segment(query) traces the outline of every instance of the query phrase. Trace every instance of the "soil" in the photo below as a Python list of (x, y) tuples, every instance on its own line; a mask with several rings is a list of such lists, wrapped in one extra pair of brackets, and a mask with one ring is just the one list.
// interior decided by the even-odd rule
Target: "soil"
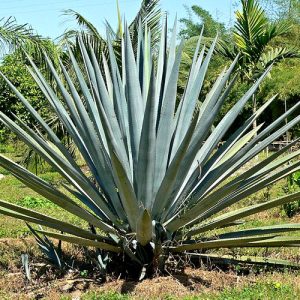
[[(207, 270), (205, 267), (197, 268), (186, 267), (183, 272), (170, 274), (163, 276), (159, 276), (139, 282), (130, 280), (121, 279), (115, 276), (108, 277), (105, 281), (91, 272), (86, 274), (82, 274), (82, 269), (70, 268), (62, 272), (48, 263), (42, 256), (36, 247), (33, 239), (27, 238), (22, 239), (0, 239), (0, 256), (2, 256), (0, 263), (0, 298), (25, 300), (34, 299), (45, 299), (58, 300), (64, 295), (71, 296), (71, 299), (80, 299), (81, 295), (89, 291), (96, 291), (100, 293), (107, 292), (116, 292), (129, 294), (135, 299), (163, 299), (167, 294), (177, 298), (188, 296), (198, 295), (202, 293), (216, 293), (228, 288), (239, 287), (253, 283), (265, 276), (264, 274), (258, 275), (251, 273), (247, 276), (243, 275), (238, 275), (233, 269), (224, 271), (220, 269)], [(20, 254), (26, 252), (30, 255), (31, 282), (26, 277), (21, 263)], [(71, 257), (81, 260), (83, 255), (76, 248), (66, 245), (68, 253)], [(285, 281), (284, 273), (268, 274), (279, 280)], [(300, 286), (300, 276), (291, 276), (294, 285)], [(3, 255), (8, 255), (5, 261)]]
[(37, 299), (44, 298), (58, 300), (63, 294), (70, 295), (74, 298), (78, 297), (84, 292), (96, 290), (100, 293), (107, 292), (116, 292), (128, 294), (140, 299), (159, 299), (164, 296), (171, 295), (174, 297), (180, 297), (196, 295), (200, 293), (207, 292), (214, 293), (222, 290), (227, 287), (237, 287), (254, 280), (250, 276), (244, 277), (231, 273), (219, 271), (211, 271), (196, 269), (186, 268), (183, 274), (156, 277), (152, 279), (147, 279), (141, 282), (133, 281), (128, 281), (115, 278), (108, 278), (105, 283), (100, 283), (93, 279), (76, 277), (76, 274), (68, 274), (61, 278), (52, 278), (48, 277), (47, 280), (35, 279), (31, 282), (25, 279), (23, 272), (17, 272), (4, 274), (0, 280), (0, 284), (1, 290), (10, 296), (10, 299)]

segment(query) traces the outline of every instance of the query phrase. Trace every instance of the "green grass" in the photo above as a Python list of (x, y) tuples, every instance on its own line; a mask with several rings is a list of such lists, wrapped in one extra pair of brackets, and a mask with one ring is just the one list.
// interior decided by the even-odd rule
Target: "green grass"
[[(238, 288), (228, 289), (220, 293), (206, 293), (198, 295), (185, 297), (180, 298), (166, 295), (159, 298), (159, 299), (170, 300), (292, 300), (299, 299), (300, 295), (299, 291), (294, 286), (287, 284), (283, 284), (279, 282), (272, 283), (256, 283), (250, 286), (245, 287), (240, 289)], [(138, 299), (142, 300), (144, 298), (132, 297), (129, 295), (123, 295), (119, 293), (113, 292), (88, 292), (79, 299), (86, 300), (125, 300)], [(59, 300), (71, 300), (73, 296), (61, 296)], [(1, 295), (1, 290), (0, 293), (1, 299), (11, 299), (8, 295), (4, 294)], [(156, 299), (154, 298), (148, 298), (151, 299)]]
[(27, 196), (22, 199), (18, 201), (17, 201), (16, 205), (17, 204), (24, 207), (32, 209), (43, 208), (51, 208), (58, 207), (50, 201), (46, 199), (37, 197), (36, 197)]
[[(204, 293), (199, 295), (191, 296), (180, 298), (166, 295), (161, 297), (160, 299), (169, 300), (276, 300), (292, 300), (299, 299), (300, 295), (299, 290), (291, 284), (286, 284), (279, 282), (259, 282), (254, 284), (240, 288), (229, 288), (221, 292), (213, 293)], [(132, 297), (129, 295), (123, 295), (119, 293), (113, 292), (100, 293), (100, 292), (95, 291), (93, 292), (89, 292), (82, 296), (81, 300), (119, 300), (142, 299), (137, 297)], [(72, 298), (64, 295), (60, 300), (68, 300)]]
[(241, 289), (229, 289), (223, 292), (215, 297), (211, 297), (208, 295), (205, 297), (186, 299), (187, 300), (201, 299), (224, 300), (260, 300), (258, 299), (267, 300), (292, 300), (297, 299), (299, 295), (299, 291), (298, 291), (291, 285), (278, 282), (272, 283), (257, 283), (252, 286), (248, 286)]
[(19, 238), (23, 236), (29, 232), (29, 231), (25, 223), (22, 221), (14, 219), (13, 218), (0, 215), (0, 238)]
[(276, 300), (291, 300), (298, 299), (299, 294), (300, 295), (298, 290), (290, 284), (285, 284), (278, 282), (274, 282), (270, 283), (256, 283), (252, 285), (245, 287), (241, 289), (237, 288), (230, 288), (214, 296), (210, 294), (204, 294), (200, 296), (190, 297), (184, 298), (184, 300), (209, 300), (207, 299), (216, 300)]
[[(41, 213), (44, 213), (62, 220), (68, 221), (74, 224), (83, 224), (83, 221), (54, 204), (29, 188), (4, 169), (0, 167), (0, 173), (5, 176), (0, 182), (0, 199), (31, 209), (35, 210)], [(6, 216), (0, 215), (0, 238), (16, 238), (21, 237), (29, 232), (25, 222)], [(47, 171), (47, 172), (37, 175), (44, 180), (61, 189), (61, 183), (64, 182), (61, 176), (56, 172)], [(6, 152), (4, 155), (18, 162), (20, 159), (16, 153)]]
[(81, 298), (83, 300), (130, 300), (131, 297), (127, 295), (123, 295), (119, 293), (113, 292), (109, 292), (101, 294), (96, 292), (91, 292), (89, 293), (88, 293)]

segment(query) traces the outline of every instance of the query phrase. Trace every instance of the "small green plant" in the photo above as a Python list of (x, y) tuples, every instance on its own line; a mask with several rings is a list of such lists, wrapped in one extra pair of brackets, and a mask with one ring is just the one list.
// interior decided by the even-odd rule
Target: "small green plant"
[(80, 272), (80, 276), (85, 277), (89, 276), (88, 275), (88, 270), (83, 270)]
[(2, 130), (0, 128), (0, 153), (11, 153), (15, 150), (12, 144), (13, 143), (8, 143), (9, 139), (8, 131)]
[[(300, 172), (295, 172), (295, 173), (288, 176), (286, 186), (283, 188), (285, 193), (289, 193), (297, 191), (299, 191), (300, 183)], [(300, 200), (292, 202), (288, 203), (287, 203), (283, 205), (283, 210), (286, 215), (290, 218), (300, 212)]]
[(46, 199), (35, 197), (27, 196), (17, 202), (20, 205), (27, 208), (48, 208), (55, 207), (55, 204), (54, 204), (50, 201)]
[(0, 130), (0, 144), (1, 144), (8, 139), (8, 135), (9, 135), (7, 130), (1, 129)]
[[(29, 229), (35, 238), (36, 241), (39, 247), (44, 254), (51, 263), (60, 268), (62, 268), (63, 265), (62, 260), (61, 242), (60, 240), (56, 248), (53, 243), (45, 235), (43, 236), (39, 235), (27, 222), (27, 225)], [(40, 225), (40, 229), (42, 230), (42, 228)]]
[(6, 153), (11, 152), (12, 149), (8, 149), (8, 147), (7, 146), (0, 143), (0, 153)]

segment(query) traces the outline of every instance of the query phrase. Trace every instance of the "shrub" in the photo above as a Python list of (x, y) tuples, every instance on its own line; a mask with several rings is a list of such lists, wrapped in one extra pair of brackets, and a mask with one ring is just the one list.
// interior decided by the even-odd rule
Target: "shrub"
[[(288, 176), (287, 180), (287, 184), (285, 188), (285, 192), (294, 192), (298, 190), (299, 190), (300, 184), (300, 172), (297, 172), (293, 174)], [(297, 214), (300, 210), (300, 200), (292, 202), (288, 203), (287, 203), (283, 205), (283, 209), (286, 215), (290, 218)]]

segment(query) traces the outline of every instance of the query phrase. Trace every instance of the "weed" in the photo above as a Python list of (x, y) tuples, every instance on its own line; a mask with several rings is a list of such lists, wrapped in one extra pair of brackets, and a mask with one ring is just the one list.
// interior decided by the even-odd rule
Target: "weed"
[(84, 300), (128, 300), (131, 298), (127, 295), (123, 295), (119, 293), (114, 292), (102, 293), (101, 294), (96, 292), (89, 292), (81, 299)]
[(30, 196), (27, 196), (22, 199), (18, 201), (17, 202), (18, 205), (28, 208), (49, 208), (57, 206), (51, 202), (50, 201), (43, 198), (39, 198)]

